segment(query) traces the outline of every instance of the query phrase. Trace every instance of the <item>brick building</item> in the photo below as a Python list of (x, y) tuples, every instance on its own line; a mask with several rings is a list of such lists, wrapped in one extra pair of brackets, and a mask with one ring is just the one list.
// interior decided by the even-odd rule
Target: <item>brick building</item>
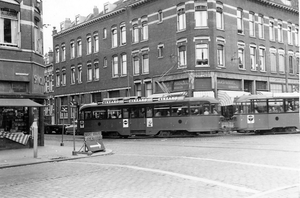
[[(15, 134), (26, 133), (30, 133), (29, 129), (32, 122), (33, 122), (34, 116), (42, 118), (43, 114), (43, 110), (40, 104), (44, 103), (44, 71), (43, 54), (42, 11), (42, 4), (41, 0), (0, 0), (0, 132), (17, 133)], [(0, 135), (1, 148), (13, 148), (19, 146), (11, 141), (7, 140)], [(40, 145), (43, 145), (43, 119), (39, 119)]]
[(56, 112), (57, 122), (61, 122), (62, 118), (70, 119), (69, 114), (73, 115), (73, 108), (69, 108), (68, 113), (59, 113), (62, 105), (68, 106), (72, 100), (80, 104), (100, 101), (106, 97), (145, 96), (165, 92), (187, 92), (191, 96), (209, 95), (220, 99), (222, 106), (231, 105), (234, 97), (247, 93), (272, 92), (299, 92), (299, 21), (298, 1), (280, 0), (226, 0), (218, 1), (196, 0), (192, 1), (182, 0), (120, 0), (112, 4), (108, 3), (104, 4), (104, 11), (99, 13), (97, 6), (87, 18), (77, 15), (74, 20), (68, 19), (61, 23), (60, 30), (53, 30), (54, 65), (55, 79), (54, 93), (56, 100)]

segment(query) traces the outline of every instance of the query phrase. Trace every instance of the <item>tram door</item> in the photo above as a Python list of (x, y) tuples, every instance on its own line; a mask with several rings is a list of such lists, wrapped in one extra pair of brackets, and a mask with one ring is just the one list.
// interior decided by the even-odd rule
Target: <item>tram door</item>
[(145, 107), (131, 107), (130, 110), (129, 126), (131, 134), (142, 134), (140, 135), (146, 134), (146, 117), (145, 112), (146, 114)]

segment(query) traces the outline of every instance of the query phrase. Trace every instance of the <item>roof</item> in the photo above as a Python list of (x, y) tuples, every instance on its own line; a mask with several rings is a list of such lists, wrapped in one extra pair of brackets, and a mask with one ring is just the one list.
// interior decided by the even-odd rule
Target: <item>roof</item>
[(0, 99), (0, 106), (13, 107), (40, 107), (44, 105), (42, 105), (37, 103), (29, 99), (14, 99), (8, 98), (10, 99)]
[(220, 102), (216, 99), (212, 97), (205, 96), (201, 97), (193, 97), (187, 98), (183, 96), (181, 97), (174, 96), (176, 97), (172, 97), (160, 98), (141, 98), (133, 99), (133, 101), (126, 102), (119, 100), (115, 100), (115, 102), (109, 103), (100, 104), (94, 103), (86, 104), (81, 107), (80, 110), (91, 107), (103, 107), (122, 106), (143, 105), (160, 104), (180, 103), (181, 102), (206, 102), (213, 103), (215, 104)]

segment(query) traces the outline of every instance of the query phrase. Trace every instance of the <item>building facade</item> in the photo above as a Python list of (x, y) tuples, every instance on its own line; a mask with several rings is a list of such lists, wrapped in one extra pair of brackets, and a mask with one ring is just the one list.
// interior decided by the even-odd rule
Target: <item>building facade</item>
[[(75, 17), (74, 22), (68, 19), (61, 23), (60, 30), (53, 30), (54, 65), (55, 79), (54, 91), (56, 114), (56, 120), (59, 124), (64, 119), (69, 119), (76, 114), (69, 103), (73, 101), (80, 104), (100, 101), (105, 98), (132, 96), (147, 96), (154, 94), (168, 92), (187, 92), (191, 96), (213, 96), (220, 99), (221, 105), (232, 105), (233, 98), (246, 93), (273, 92), (299, 92), (299, 18), (298, 1), (280, 0), (224, 0), (220, 1), (212, 0), (195, 0), (191, 1), (183, 0), (121, 0), (111, 4), (104, 4), (104, 11), (100, 13), (96, 6), (91, 14), (84, 19), (79, 15)], [(60, 113), (61, 106), (68, 106), (68, 113)]]
[[(0, 2), (0, 132), (17, 133), (22, 133), (29, 134), (31, 125), (33, 121), (34, 117), (39, 118), (39, 144), (43, 146), (43, 111), (42, 106), (44, 99), (44, 73), (43, 50), (43, 44), (42, 1), (40, 0), (5, 0)], [(14, 147), (13, 143), (0, 137), (1, 147), (6, 148)]]

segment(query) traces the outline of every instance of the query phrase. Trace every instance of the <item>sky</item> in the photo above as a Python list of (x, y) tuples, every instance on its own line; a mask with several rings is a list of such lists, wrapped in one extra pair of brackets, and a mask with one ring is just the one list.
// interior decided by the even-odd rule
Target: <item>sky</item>
[(64, 21), (66, 17), (74, 21), (76, 15), (79, 14), (83, 16), (86, 16), (93, 12), (94, 6), (97, 6), (100, 13), (103, 9), (104, 3), (109, 2), (113, 3), (117, 0), (43, 0), (43, 24), (48, 24), (50, 25), (43, 28), (44, 42), (44, 54), (48, 52), (53, 49), (52, 31), (55, 26), (58, 31), (60, 28), (60, 22)]

